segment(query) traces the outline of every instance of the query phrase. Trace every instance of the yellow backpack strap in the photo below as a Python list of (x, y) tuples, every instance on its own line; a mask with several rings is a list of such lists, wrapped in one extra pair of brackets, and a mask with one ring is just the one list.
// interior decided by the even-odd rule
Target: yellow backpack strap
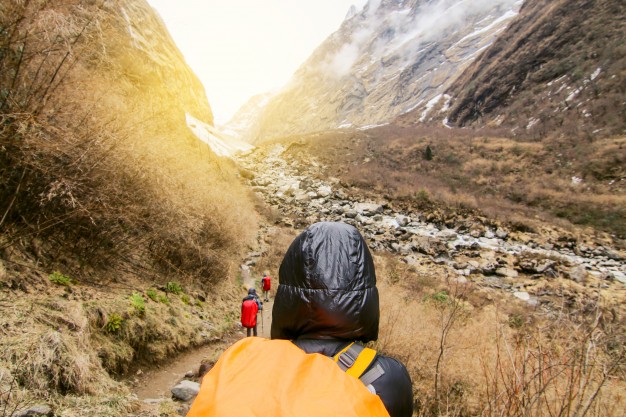
[(340, 368), (348, 374), (356, 378), (360, 378), (376, 357), (376, 351), (353, 342), (336, 354), (333, 358)]

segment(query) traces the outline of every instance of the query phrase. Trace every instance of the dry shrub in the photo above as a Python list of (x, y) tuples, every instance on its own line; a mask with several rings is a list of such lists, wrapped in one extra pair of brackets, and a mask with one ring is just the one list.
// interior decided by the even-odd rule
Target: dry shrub
[(4, 328), (14, 329), (3, 336), (0, 362), (9, 369), (20, 386), (45, 396), (53, 392), (82, 394), (100, 392), (112, 386), (94, 354), (90, 344), (90, 331), (85, 314), (80, 304), (73, 302), (49, 302), (41, 300), (31, 302), (21, 301), (15, 302), (10, 310), (1, 319)]
[[(236, 168), (218, 158), (187, 129), (182, 108), (210, 114), (208, 107), (184, 101), (150, 65), (136, 56), (139, 50), (129, 48), (127, 29), (119, 27), (116, 5), (94, 3), (88, 6), (74, 0), (59, 4), (11, 1), (0, 16), (6, 30), (0, 40), (10, 59), (2, 61), (2, 85), (12, 86), (3, 91), (0, 136), (0, 173), (3, 179), (0, 185), (0, 228), (7, 235), (4, 247), (18, 245), (26, 239), (36, 237), (45, 241), (42, 261), (49, 266), (63, 264), (69, 273), (82, 274), (88, 269), (123, 269), (145, 274), (145, 270), (180, 275), (179, 280), (189, 283), (215, 282), (232, 274), (232, 264), (248, 241), (255, 226), (250, 202), (241, 185), (236, 183)], [(123, 58), (136, 62), (133, 71), (137, 77), (128, 74)]]
[[(485, 303), (485, 295), (469, 284), (459, 284), (452, 280), (447, 280), (441, 271), (433, 269), (428, 280), (424, 279), (428, 271), (416, 273), (377, 257), (381, 313), (380, 333), (376, 348), (399, 359), (407, 366), (413, 382), (416, 411), (418, 416), (527, 416), (619, 416), (626, 403), (623, 391), (626, 386), (624, 378), (625, 342), (618, 325), (611, 325), (599, 319), (592, 322), (577, 315), (546, 319), (521, 303), (509, 301), (507, 294), (495, 293), (491, 296), (506, 298), (505, 302)], [(401, 280), (393, 279), (399, 269)], [(482, 300), (479, 307), (474, 300)]]

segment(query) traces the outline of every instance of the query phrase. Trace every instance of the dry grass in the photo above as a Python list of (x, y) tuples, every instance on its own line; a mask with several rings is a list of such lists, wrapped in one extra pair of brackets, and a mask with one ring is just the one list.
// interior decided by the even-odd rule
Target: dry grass
[(443, 278), (446, 272), (433, 265), (425, 271), (412, 272), (391, 258), (376, 258), (381, 298), (381, 331), (377, 348), (398, 358), (406, 364), (413, 381), (417, 416), (522, 416), (526, 415), (549, 416), (619, 416), (626, 405), (625, 346), (623, 331), (606, 321), (599, 310), (582, 320), (577, 316), (542, 317), (541, 313), (509, 300), (507, 294), (478, 292), (471, 284), (459, 284)]
[[(54, 406), (59, 415), (120, 415), (134, 407), (126, 389), (109, 376), (123, 373), (139, 361), (156, 363), (182, 350), (220, 336), (236, 320), (232, 300), (240, 297), (233, 284), (237, 264), (257, 228), (252, 201), (238, 179), (235, 165), (216, 156), (185, 127), (185, 110), (210, 121), (211, 113), (196, 78), (183, 66), (169, 36), (155, 42), (153, 50), (135, 48), (118, 3), (73, 1), (49, 2), (10, 0), (0, 8), (0, 47), (3, 58), (0, 62), (0, 248), (0, 397), (0, 415), (9, 415), (8, 410), (43, 401)], [(172, 280), (183, 285), (184, 294), (168, 294), (169, 304), (149, 299), (145, 292), (152, 287), (161, 296), (166, 296), (160, 288)], [(63, 288), (52, 285), (47, 278), (54, 270), (73, 278), (71, 284)], [(136, 13), (144, 19), (157, 19), (139, 3), (128, 4), (128, 13)], [(134, 292), (146, 303), (143, 311), (130, 300)]]
[[(619, 238), (626, 237), (626, 189), (624, 185), (626, 158), (626, 137), (603, 138), (590, 141), (583, 137), (545, 137), (541, 142), (512, 139), (501, 136), (490, 136), (484, 131), (479, 138), (469, 129), (404, 128), (390, 125), (366, 132), (342, 132), (299, 138), (299, 146), (290, 151), (294, 156), (306, 159), (312, 153), (328, 170), (320, 175), (337, 177), (349, 187), (358, 187), (360, 194), (383, 195), (397, 203), (402, 202), (419, 209), (438, 208), (463, 214), (481, 212), (492, 218), (511, 223), (526, 223), (534, 229), (538, 219), (563, 226), (572, 223), (615, 234)], [(425, 159), (425, 150), (428, 146), (432, 151), (432, 160)], [(425, 191), (430, 198), (426, 203), (422, 197)]]

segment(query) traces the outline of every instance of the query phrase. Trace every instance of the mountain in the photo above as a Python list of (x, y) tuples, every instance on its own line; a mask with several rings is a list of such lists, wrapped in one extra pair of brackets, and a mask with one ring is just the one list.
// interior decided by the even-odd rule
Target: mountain
[(504, 126), (541, 135), (554, 130), (576, 133), (581, 130), (587, 133), (624, 134), (626, 127), (626, 115), (623, 110), (626, 85), (624, 74), (626, 67), (626, 19), (626, 3), (616, 0), (587, 0), (574, 2), (563, 0), (526, 0), (519, 16), (510, 26), (446, 91), (451, 98), (449, 121), (458, 126)]
[(258, 120), (248, 122), (254, 127), (246, 137), (252, 141), (286, 135), (352, 126), (367, 126), (389, 122), (398, 116), (415, 108), (428, 109), (434, 98), (439, 97), (481, 52), (490, 45), (516, 15), (521, 4), (519, 0), (478, 1), (450, 0), (390, 0), (378, 1), (370, 0), (358, 14), (352, 9), (339, 29), (325, 40), (296, 72), (287, 85), (266, 104)]

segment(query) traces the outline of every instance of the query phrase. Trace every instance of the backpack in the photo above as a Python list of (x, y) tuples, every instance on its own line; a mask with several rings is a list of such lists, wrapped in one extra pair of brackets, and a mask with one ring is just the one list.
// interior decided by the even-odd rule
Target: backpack
[(262, 278), (262, 286), (264, 291), (269, 291), (271, 287), (271, 278), (268, 276), (266, 276)]
[(253, 299), (249, 299), (242, 302), (241, 323), (244, 327), (248, 328), (252, 328), (256, 326), (256, 316), (259, 310), (257, 302)]
[[(330, 416), (353, 417), (390, 417), (381, 399), (367, 389), (363, 382), (340, 368), (342, 351), (337, 355), (339, 366), (330, 358), (318, 353), (308, 354), (287, 340), (276, 339), (272, 340), (257, 337), (242, 339), (227, 349), (203, 379), (200, 391), (186, 417), (250, 417), (254, 416), (289, 417), (321, 417)], [(263, 381), (258, 383), (258, 375), (263, 375)], [(343, 354), (351, 351), (349, 347)]]

